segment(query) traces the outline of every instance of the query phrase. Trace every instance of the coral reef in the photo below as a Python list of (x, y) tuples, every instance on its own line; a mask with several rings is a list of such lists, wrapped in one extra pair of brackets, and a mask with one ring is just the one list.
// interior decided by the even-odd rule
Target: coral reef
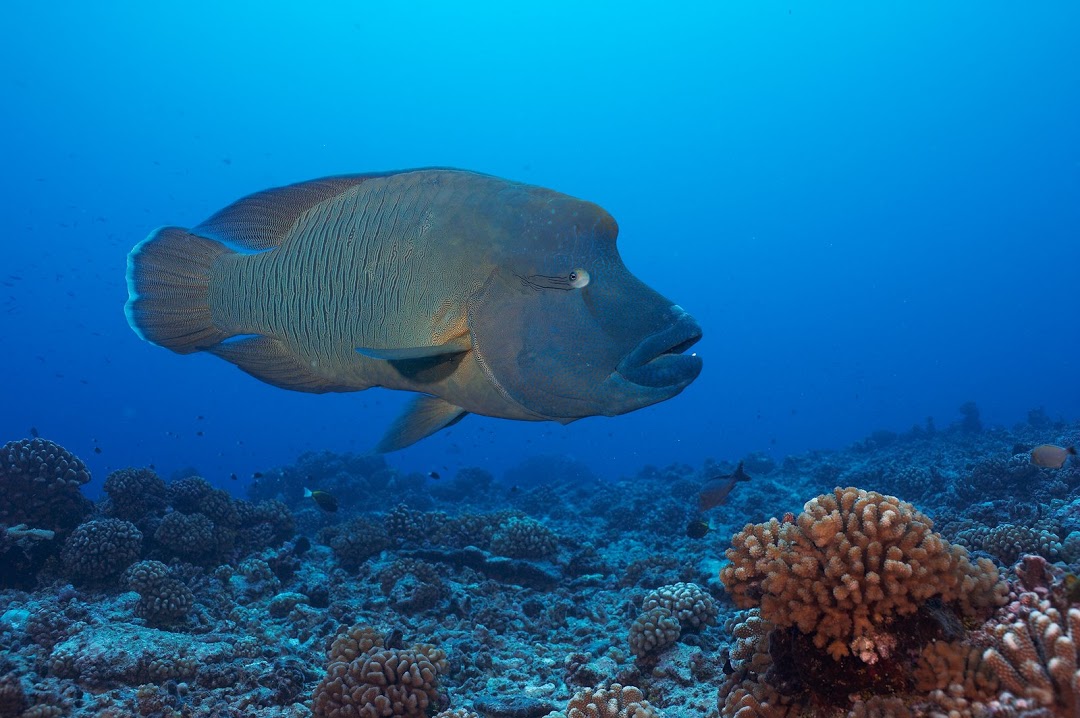
[(124, 581), (128, 588), (138, 593), (140, 597), (135, 609), (135, 614), (145, 619), (152, 625), (166, 625), (185, 619), (192, 607), (195, 597), (184, 583), (173, 576), (168, 566), (158, 561), (149, 560), (134, 564), (125, 572)]
[(107, 518), (89, 521), (78, 526), (67, 539), (62, 554), (62, 559), (70, 576), (76, 580), (86, 582), (92, 581), (106, 582), (114, 578), (139, 558), (142, 548), (143, 535), (134, 524), (123, 520)]
[[(695, 467), (676, 462), (602, 480), (569, 459), (533, 459), (501, 478), (476, 467), (420, 474), (398, 471), (380, 457), (307, 453), (295, 465), (266, 470), (244, 499), (228, 493), (239, 486), (185, 469), (167, 484), (151, 468), (113, 470), (95, 507), (82, 499), (76, 460), (40, 442), (18, 442), (17, 461), (0, 470), (0, 480), (36, 465), (42, 485), (56, 484), (58, 514), (42, 512), (43, 526), (10, 502), (0, 538), (0, 715), (300, 718), (316, 715), (429, 718), (729, 718), (733, 716), (1043, 718), (1075, 712), (1080, 579), (1080, 461), (1054, 471), (1030, 465), (1029, 448), (1048, 441), (1068, 446), (1080, 438), (1080, 428), (1036, 416), (1018, 427), (965, 429), (963, 414), (954, 426), (920, 425), (907, 432), (877, 431), (848, 449), (778, 458), (759, 453), (741, 457), (753, 478), (705, 517), (697, 513), (697, 492), (707, 477), (732, 471), (739, 457)], [(340, 511), (327, 514), (301, 495), (304, 487), (334, 491)], [(705, 518), (711, 529), (703, 538), (687, 536), (686, 524)]]
[(684, 631), (691, 631), (715, 624), (718, 611), (717, 603), (704, 589), (693, 583), (679, 582), (656, 589), (645, 596), (642, 607), (643, 613), (631, 624), (629, 640), (631, 652), (640, 659), (661, 652), (676, 642)]
[(663, 586), (645, 595), (642, 608), (646, 611), (660, 607), (666, 609), (677, 619), (684, 630), (696, 629), (715, 624), (718, 613), (718, 607), (712, 596), (700, 586), (694, 583), (681, 582), (670, 585)]
[(668, 608), (661, 607), (654, 607), (641, 614), (633, 623), (630, 628), (629, 641), (630, 650), (636, 657), (643, 658), (653, 653), (661, 651), (675, 643), (681, 634), (681, 624)]
[(751, 608), (760, 604), (762, 617), (778, 626), (793, 627), (812, 637), (814, 645), (838, 659), (853, 652), (870, 662), (874, 653), (886, 654), (891, 651), (887, 636), (889, 624), (901, 616), (910, 615), (931, 598), (958, 603), (964, 615), (973, 615), (1004, 602), (1005, 588), (994, 565), (984, 558), (972, 564), (964, 547), (954, 546), (932, 531), (933, 522), (908, 504), (893, 497), (849, 487), (810, 500), (795, 521), (777, 521), (747, 526), (735, 536), (720, 577), (738, 607)]
[[(384, 648), (370, 636), (370, 629), (355, 626), (343, 637), (339, 636), (331, 650), (327, 674), (315, 690), (313, 701), (314, 715), (329, 718), (356, 716), (360, 718), (427, 718), (429, 707), (438, 706), (441, 699), (438, 689), (439, 675), (448, 672), (445, 652), (429, 644), (418, 644), (408, 648)], [(369, 642), (371, 646), (348, 661), (343, 658), (359, 650), (360, 645)]]
[(157, 528), (154, 537), (156, 545), (162, 549), (167, 556), (174, 556), (191, 561), (199, 561), (209, 557), (215, 546), (214, 524), (208, 517), (200, 513), (189, 514), (178, 511), (172, 511), (163, 518)]
[(1076, 715), (1080, 707), (1080, 608), (1069, 608), (1063, 612), (1034, 594), (1026, 594), (1019, 599), (1029, 608), (1013, 621), (1000, 623), (990, 629), (996, 645), (987, 649), (981, 658), (1000, 681), (1001, 686), (1019, 699), (1024, 699), (1038, 707), (1052, 710), (1061, 715)]
[(90, 473), (83, 462), (58, 444), (41, 438), (12, 441), (0, 447), (0, 525), (14, 526), (24, 524), (31, 528), (47, 530), (63, 534), (75, 527), (90, 512), (90, 502), (81, 495), (79, 488), (90, 480)]
[(555, 553), (559, 541), (554, 533), (543, 524), (533, 519), (513, 517), (499, 527), (492, 537), (491, 548), (494, 553), (512, 558), (545, 558)]
[(370, 558), (378, 554), (390, 545), (389, 536), (382, 526), (366, 517), (357, 517), (348, 523), (325, 529), (320, 538), (331, 547), (336, 558), (342, 567), (352, 570), (357, 568)]
[(973, 550), (985, 551), (1006, 564), (1013, 564), (1024, 554), (1036, 554), (1052, 560), (1060, 559), (1062, 552), (1062, 543), (1055, 534), (1047, 530), (1006, 523), (992, 528), (986, 527), (977, 527), (957, 532), (957, 542)]
[(663, 714), (652, 706), (645, 698), (641, 690), (632, 686), (623, 686), (614, 682), (609, 688), (587, 689), (579, 692), (571, 698), (564, 713), (567, 718), (663, 718)]
[(125, 468), (110, 473), (105, 480), (104, 489), (109, 499), (104, 508), (105, 513), (113, 517), (137, 523), (154, 516), (158, 516), (164, 512), (167, 504), (167, 488), (165, 482), (150, 468)]

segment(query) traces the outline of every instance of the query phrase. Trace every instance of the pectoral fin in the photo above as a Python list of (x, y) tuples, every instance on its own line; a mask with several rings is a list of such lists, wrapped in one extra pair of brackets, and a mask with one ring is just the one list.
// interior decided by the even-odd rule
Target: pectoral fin
[(468, 351), (471, 347), (471, 342), (468, 333), (438, 345), (400, 348), (379, 348), (357, 347), (356, 351), (364, 356), (389, 361), (407, 361), (431, 358), (443, 357)]
[(393, 424), (374, 450), (379, 453), (392, 452), (406, 447), (442, 429), (454, 424), (467, 414), (465, 410), (438, 397), (426, 395), (418, 396), (405, 412)]

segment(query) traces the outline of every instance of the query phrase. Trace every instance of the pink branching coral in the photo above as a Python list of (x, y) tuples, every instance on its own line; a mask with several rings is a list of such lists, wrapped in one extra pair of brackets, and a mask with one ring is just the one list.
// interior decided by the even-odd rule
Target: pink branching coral
[(810, 500), (794, 522), (750, 524), (733, 537), (733, 546), (726, 552), (730, 563), (721, 572), (721, 579), (739, 608), (761, 607), (761, 617), (780, 627), (794, 627), (813, 638), (814, 644), (838, 659), (854, 652), (869, 663), (892, 649), (887, 627), (898, 617), (912, 614), (934, 596), (947, 603), (954, 602), (965, 615), (973, 615), (1004, 602), (1005, 589), (992, 562), (983, 558), (972, 564), (964, 547), (954, 546), (932, 530), (932, 521), (908, 503), (889, 496), (849, 487)]
[(382, 641), (372, 629), (358, 626), (338, 637), (331, 649), (327, 675), (315, 690), (313, 705), (313, 715), (326, 718), (426, 718), (439, 704), (438, 677), (449, 669), (445, 652), (429, 644), (417, 644), (407, 648), (385, 648)]

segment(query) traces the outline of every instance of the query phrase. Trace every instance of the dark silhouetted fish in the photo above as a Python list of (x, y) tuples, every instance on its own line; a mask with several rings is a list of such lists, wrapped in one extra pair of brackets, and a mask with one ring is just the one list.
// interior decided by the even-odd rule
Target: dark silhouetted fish
[(689, 538), (698, 539), (705, 537), (711, 530), (710, 524), (706, 521), (700, 519), (696, 519), (689, 522), (686, 529), (686, 534)]
[(707, 480), (700, 490), (699, 495), (699, 510), (703, 512), (715, 507), (724, 503), (737, 483), (750, 480), (750, 476), (746, 474), (743, 468), (743, 462), (740, 462), (732, 474), (714, 476)]
[(378, 386), (422, 393), (377, 446), (381, 452), (400, 449), (458, 421), (468, 412), (509, 419), (569, 422), (588, 416), (621, 414), (674, 397), (700, 374), (701, 358), (683, 353), (702, 336), (693, 317), (630, 274), (616, 249), (617, 224), (603, 208), (550, 190), (460, 170), (425, 169), (390, 173), (332, 177), (260, 192), (238, 201), (192, 229), (164, 226), (134, 248), (129, 255), (127, 317), (138, 336), (179, 353), (211, 352), (274, 386), (306, 392), (356, 391)]
[(1049, 444), (1046, 444), (1035, 447), (1031, 452), (1031, 462), (1040, 467), (1057, 469), (1062, 468), (1070, 456), (1076, 455), (1077, 451), (1075, 447), (1065, 447)]

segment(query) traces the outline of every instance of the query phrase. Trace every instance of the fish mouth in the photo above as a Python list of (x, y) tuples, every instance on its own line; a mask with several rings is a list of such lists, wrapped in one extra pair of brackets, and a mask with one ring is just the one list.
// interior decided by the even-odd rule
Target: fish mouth
[(702, 338), (702, 328), (682, 307), (675, 305), (671, 308), (675, 316), (673, 325), (644, 339), (622, 360), (617, 368), (617, 373), (634, 384), (652, 388), (671, 388), (678, 391), (691, 383), (699, 375), (702, 368), (702, 359), (695, 354), (688, 355), (684, 353)]

